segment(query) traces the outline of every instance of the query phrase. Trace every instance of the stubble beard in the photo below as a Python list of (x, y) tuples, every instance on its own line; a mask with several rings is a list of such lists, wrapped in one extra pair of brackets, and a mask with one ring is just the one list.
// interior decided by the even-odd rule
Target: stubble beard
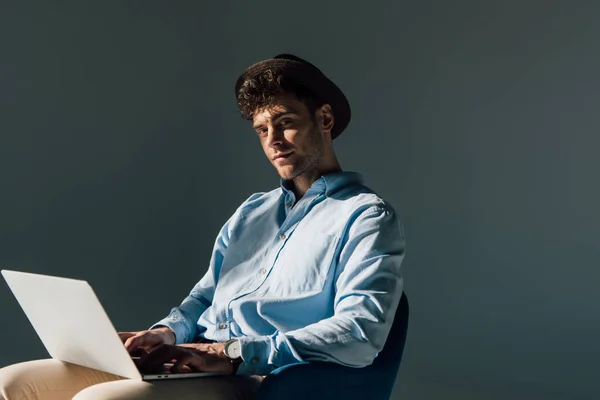
[(309, 152), (301, 159), (299, 160), (297, 165), (292, 165), (292, 169), (288, 169), (279, 172), (280, 176), (285, 180), (291, 180), (301, 175), (316, 169), (324, 154), (324, 148), (323, 137), (315, 125), (311, 130), (310, 135), (310, 141), (307, 147)]

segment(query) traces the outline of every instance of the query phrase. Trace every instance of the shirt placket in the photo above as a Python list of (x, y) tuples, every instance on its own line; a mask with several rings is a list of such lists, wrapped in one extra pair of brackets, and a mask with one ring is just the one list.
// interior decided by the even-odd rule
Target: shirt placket
[(268, 264), (268, 267), (263, 267), (258, 270), (258, 274), (257, 283), (253, 289), (248, 291), (233, 298), (228, 302), (226, 307), (221, 314), (220, 322), (217, 323), (217, 337), (223, 340), (228, 340), (231, 336), (231, 330), (230, 325), (232, 320), (231, 315), (231, 302), (253, 293), (263, 285), (275, 264), (280, 253), (289, 238), (293, 233), (299, 223), (312, 207), (324, 194), (316, 194), (311, 197), (305, 197), (298, 202), (295, 207), (289, 210), (287, 204), (290, 200), (286, 199), (286, 218), (278, 231), (273, 241), (280, 242), (279, 246), (274, 246), (276, 249)]

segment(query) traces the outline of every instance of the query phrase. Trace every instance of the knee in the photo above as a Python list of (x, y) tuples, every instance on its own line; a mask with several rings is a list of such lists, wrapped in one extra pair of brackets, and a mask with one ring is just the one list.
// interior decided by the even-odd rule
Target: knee
[(18, 400), (36, 398), (53, 397), (70, 398), (75, 394), (85, 388), (96, 383), (117, 379), (117, 377), (102, 372), (52, 359), (25, 362), (13, 365), (0, 369), (0, 400)]
[(40, 367), (53, 367), (56, 362), (53, 360), (38, 360), (15, 364), (0, 369), (0, 400), (17, 400), (25, 398), (36, 392), (36, 386), (32, 379), (36, 374)]
[(118, 381), (102, 383), (91, 386), (81, 391), (74, 396), (72, 400), (129, 400), (146, 399), (150, 397), (151, 385), (147, 382), (132, 380), (122, 380)]

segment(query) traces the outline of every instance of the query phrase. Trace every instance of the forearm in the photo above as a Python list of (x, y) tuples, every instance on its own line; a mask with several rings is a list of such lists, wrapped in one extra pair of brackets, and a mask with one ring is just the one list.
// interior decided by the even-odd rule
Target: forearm
[(192, 291), (192, 294), (185, 298), (180, 306), (172, 308), (168, 316), (159, 321), (150, 328), (151, 329), (161, 326), (165, 326), (171, 329), (175, 335), (175, 343), (177, 344), (193, 342), (197, 334), (197, 322), (200, 316), (211, 304), (204, 298)]
[(278, 367), (299, 362), (314, 362), (319, 361), (332, 362), (351, 367), (363, 367), (371, 364), (385, 344), (402, 291), (402, 277), (390, 277), (387, 281), (388, 286), (393, 289), (384, 294), (366, 293), (345, 298), (338, 305), (336, 314), (331, 317), (297, 330), (285, 332), (276, 331), (273, 335), (254, 337), (241, 337), (243, 365), (239, 369), (239, 374), (266, 374)]

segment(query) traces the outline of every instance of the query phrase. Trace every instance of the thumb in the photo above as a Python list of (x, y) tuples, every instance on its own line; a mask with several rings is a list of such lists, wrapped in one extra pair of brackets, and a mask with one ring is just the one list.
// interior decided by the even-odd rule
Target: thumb
[(146, 343), (147, 339), (146, 335), (143, 334), (146, 332), (139, 332), (132, 336), (127, 339), (124, 343), (125, 348), (130, 352), (134, 350), (139, 347), (146, 347)]
[(135, 332), (118, 332), (118, 335), (121, 340), (123, 343), (129, 338), (135, 335), (137, 333)]

